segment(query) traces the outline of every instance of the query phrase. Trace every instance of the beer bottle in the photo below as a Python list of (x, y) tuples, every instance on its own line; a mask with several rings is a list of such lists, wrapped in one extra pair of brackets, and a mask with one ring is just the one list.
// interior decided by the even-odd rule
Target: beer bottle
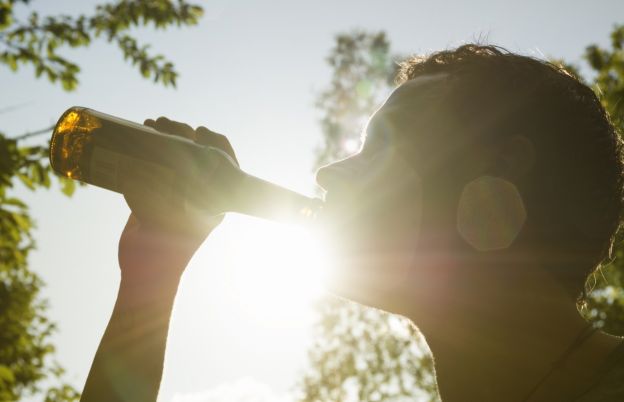
[(229, 212), (236, 212), (277, 221), (307, 220), (314, 217), (321, 204), (320, 200), (307, 197), (245, 173), (229, 155), (220, 149), (199, 144), (189, 139), (164, 133), (149, 127), (83, 107), (72, 107), (63, 114), (54, 128), (50, 148), (51, 167), (60, 175), (124, 194), (132, 207), (130, 200), (141, 200), (142, 210), (151, 219), (162, 221), (181, 213), (207, 217)]

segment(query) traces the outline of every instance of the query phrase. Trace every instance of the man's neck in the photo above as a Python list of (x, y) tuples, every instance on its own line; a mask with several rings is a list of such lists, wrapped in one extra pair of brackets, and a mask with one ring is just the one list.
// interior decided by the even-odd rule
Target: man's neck
[[(413, 320), (423, 333), (433, 353), (440, 392), (443, 402), (468, 401), (544, 401), (571, 400), (594, 380), (587, 374), (594, 372), (608, 352), (615, 346), (617, 340), (602, 334), (595, 334), (587, 339), (578, 349), (570, 353), (561, 368), (551, 371), (553, 364), (562, 358), (578, 336), (588, 326), (576, 310), (575, 304), (557, 284), (543, 277), (535, 288), (527, 287), (535, 278), (520, 279), (513, 288), (505, 289), (498, 284), (490, 283), (496, 278), (474, 278), (470, 280), (483, 280), (479, 285), (472, 284), (472, 288), (481, 290), (477, 295), (459, 290), (448, 298), (448, 305), (439, 307), (435, 316), (423, 312), (414, 312)], [(530, 399), (526, 399), (534, 387), (544, 380)]]

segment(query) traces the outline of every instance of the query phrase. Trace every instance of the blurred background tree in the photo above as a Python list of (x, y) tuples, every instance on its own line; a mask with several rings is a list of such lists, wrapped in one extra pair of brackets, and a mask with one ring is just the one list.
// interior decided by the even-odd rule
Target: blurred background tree
[[(51, 134), (51, 126), (34, 132), (17, 135), (0, 131), (0, 401), (15, 401), (29, 395), (40, 394), (45, 401), (73, 401), (79, 398), (78, 392), (62, 380), (63, 369), (54, 359), (54, 346), (49, 339), (56, 326), (46, 317), (47, 303), (38, 295), (44, 282), (28, 265), (28, 256), (35, 246), (33, 235), (34, 223), (29, 214), (28, 206), (13, 195), (11, 190), (18, 181), (31, 190), (50, 187), (52, 174), (48, 161), (48, 144), (23, 146), (24, 139), (41, 134)], [(43, 77), (69, 91), (77, 88), (80, 69), (78, 63), (63, 56), (61, 49), (87, 47), (99, 39), (118, 46), (124, 59), (137, 67), (143, 77), (166, 86), (175, 86), (177, 74), (172, 63), (160, 55), (151, 53), (148, 45), (140, 44), (135, 37), (136, 28), (149, 27), (164, 29), (174, 26), (188, 26), (197, 24), (202, 14), (202, 7), (182, 0), (124, 0), (98, 5), (91, 14), (42, 16), (30, 9), (31, 0), (0, 0), (0, 63), (15, 72), (29, 65), (37, 78)], [(63, 192), (70, 197), (74, 190), (74, 182), (58, 177)], [(16, 106), (6, 105), (0, 113), (7, 113)]]
[(398, 68), (397, 62), (401, 57), (391, 54), (390, 44), (384, 32), (372, 33), (361, 31), (336, 35), (334, 46), (326, 60), (333, 72), (329, 86), (317, 96), (315, 106), (321, 113), (320, 123), (323, 137), (322, 145), (317, 151), (316, 168), (328, 163), (347, 156), (355, 151), (350, 144), (359, 144), (361, 132), (370, 114), (384, 99), (392, 88)]
[[(584, 55), (584, 59), (589, 66), (590, 73), (584, 78), (579, 75), (584, 82), (592, 87), (597, 94), (619, 132), (620, 136), (624, 133), (624, 72), (624, 25), (618, 25), (612, 30), (610, 48), (602, 48), (596, 45), (591, 45), (586, 48)], [(604, 266), (588, 280), (588, 287), (592, 290), (589, 296), (586, 316), (607, 333), (624, 336), (624, 235), (621, 229), (614, 245), (612, 260), (605, 262)]]
[[(309, 351), (309, 368), (302, 377), (298, 387), (301, 402), (373, 401), (428, 401), (439, 400), (430, 353), (421, 335), (406, 319), (329, 296), (318, 304), (319, 319), (316, 325), (315, 341)], [(351, 144), (359, 144), (361, 132), (369, 116), (392, 89), (400, 57), (391, 55), (389, 41), (384, 32), (355, 32), (338, 34), (327, 61), (333, 72), (329, 87), (318, 95), (316, 106), (320, 112), (323, 143), (317, 154), (316, 167), (345, 157), (358, 150)], [(593, 44), (586, 48), (582, 58), (588, 63), (585, 76), (581, 75), (578, 66), (556, 60), (594, 89), (620, 133), (624, 132), (624, 68), (624, 26), (615, 26), (611, 36), (611, 46), (607, 50)], [(624, 235), (620, 233), (614, 247), (613, 260), (604, 262), (600, 270), (589, 278), (587, 284), (591, 291), (583, 314), (597, 326), (612, 334), (624, 335)]]

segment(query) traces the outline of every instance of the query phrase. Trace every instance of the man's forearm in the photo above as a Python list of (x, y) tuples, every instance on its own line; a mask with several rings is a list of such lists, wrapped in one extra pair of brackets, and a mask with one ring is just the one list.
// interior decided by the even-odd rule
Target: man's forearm
[(97, 351), (82, 394), (81, 402), (97, 402), (134, 401), (139, 402), (156, 401), (162, 374), (167, 335), (171, 313), (179, 280), (178, 278), (158, 278), (148, 283), (132, 284), (122, 280), (113, 313)]

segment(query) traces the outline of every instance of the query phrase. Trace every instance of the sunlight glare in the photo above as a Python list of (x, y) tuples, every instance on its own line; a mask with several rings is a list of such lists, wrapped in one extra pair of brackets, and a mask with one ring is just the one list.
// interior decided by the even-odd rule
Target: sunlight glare
[(352, 154), (358, 151), (360, 147), (360, 141), (356, 139), (348, 139), (344, 141), (343, 146), (344, 149), (347, 153)]
[(236, 299), (251, 315), (260, 319), (274, 320), (278, 317), (289, 317), (304, 314), (309, 315), (312, 303), (323, 293), (323, 283), (327, 269), (327, 260), (320, 241), (308, 228), (279, 224), (247, 217), (237, 217), (236, 221), (231, 223), (238, 226), (235, 230), (239, 235), (231, 250), (232, 254), (231, 269), (233, 287), (232, 291), (236, 292)]

